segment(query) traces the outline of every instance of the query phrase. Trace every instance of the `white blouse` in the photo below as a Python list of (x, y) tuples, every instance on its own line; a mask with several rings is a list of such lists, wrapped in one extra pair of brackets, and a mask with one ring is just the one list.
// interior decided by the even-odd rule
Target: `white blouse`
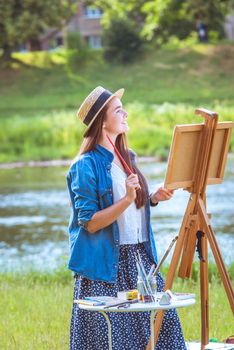
[[(147, 239), (146, 221), (145, 214), (145, 209), (146, 208), (142, 207), (138, 210), (134, 201), (117, 219), (119, 229), (120, 239), (120, 244), (134, 244), (143, 242), (148, 240)], [(125, 179), (126, 181), (127, 176), (123, 170), (119, 166), (112, 162), (111, 172), (113, 185), (113, 199), (114, 203), (116, 202), (125, 196), (126, 192)]]

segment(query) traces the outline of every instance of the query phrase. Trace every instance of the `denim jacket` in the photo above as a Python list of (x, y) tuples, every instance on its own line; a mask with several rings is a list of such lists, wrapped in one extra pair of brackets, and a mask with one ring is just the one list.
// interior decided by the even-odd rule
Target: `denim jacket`
[[(113, 283), (117, 280), (119, 250), (119, 229), (116, 221), (108, 226), (93, 233), (88, 232), (85, 225), (97, 211), (104, 209), (113, 204), (112, 179), (110, 170), (113, 159), (113, 154), (101, 145), (97, 145), (95, 149), (82, 155), (71, 167), (67, 175), (67, 184), (72, 205), (69, 226), (70, 256), (68, 264), (68, 268), (77, 273), (89, 279), (109, 282)], [(148, 199), (145, 207), (148, 238), (148, 241), (144, 243), (147, 253), (152, 260), (157, 264), (157, 254), (152, 229), (150, 223), (150, 204)], [(132, 152), (130, 157), (135, 158), (135, 156)]]

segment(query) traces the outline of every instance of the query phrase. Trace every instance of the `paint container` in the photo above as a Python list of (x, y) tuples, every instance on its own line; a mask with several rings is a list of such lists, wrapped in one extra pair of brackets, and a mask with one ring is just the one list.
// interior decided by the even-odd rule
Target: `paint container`
[(126, 298), (127, 300), (131, 300), (138, 299), (138, 291), (139, 290), (136, 289), (132, 290), (126, 291)]
[(153, 295), (155, 295), (157, 292), (157, 285), (156, 276), (151, 275), (148, 279)]
[(143, 295), (145, 294), (144, 288), (143, 281), (141, 277), (141, 276), (138, 275), (137, 283), (138, 299), (140, 301), (144, 300), (143, 299)]
[(154, 301), (153, 297), (146, 292), (143, 281), (142, 280), (141, 276), (138, 275), (137, 285), (138, 295), (138, 301), (146, 303)]
[(153, 302), (154, 301), (152, 296), (150, 295), (143, 295), (142, 298), (142, 302), (147, 303)]

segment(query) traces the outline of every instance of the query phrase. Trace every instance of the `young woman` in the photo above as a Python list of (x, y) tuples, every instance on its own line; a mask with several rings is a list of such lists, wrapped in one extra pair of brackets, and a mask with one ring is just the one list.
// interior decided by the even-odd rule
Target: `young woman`
[[(101, 87), (96, 87), (82, 103), (77, 115), (83, 123), (87, 125), (79, 157), (72, 165), (67, 176), (67, 182), (72, 205), (72, 211), (69, 225), (70, 245), (70, 252), (69, 267), (75, 274), (74, 299), (81, 299), (88, 296), (117, 296), (118, 291), (127, 290), (136, 288), (137, 282), (137, 271), (135, 257), (135, 252), (139, 251), (147, 274), (153, 263), (157, 264), (157, 257), (153, 234), (150, 223), (150, 206), (156, 206), (158, 202), (170, 199), (173, 193), (165, 188), (160, 188), (149, 196), (146, 180), (136, 166), (134, 153), (128, 149), (125, 133), (128, 131), (127, 114), (120, 101), (125, 89), (113, 93)], [(102, 315), (79, 309), (78, 304), (73, 304), (70, 334), (70, 350), (108, 350), (108, 334), (106, 322)], [(111, 321), (112, 331), (113, 350), (142, 350), (146, 348), (150, 335), (149, 313), (113, 313), (109, 315)], [(186, 348), (178, 317), (175, 310), (169, 310), (165, 314), (156, 347), (157, 350), (185, 350)], [(133, 173), (127, 174), (125, 168), (111, 145), (110, 139), (117, 149)], [(164, 282), (160, 273), (156, 276), (158, 291), (163, 291)]]

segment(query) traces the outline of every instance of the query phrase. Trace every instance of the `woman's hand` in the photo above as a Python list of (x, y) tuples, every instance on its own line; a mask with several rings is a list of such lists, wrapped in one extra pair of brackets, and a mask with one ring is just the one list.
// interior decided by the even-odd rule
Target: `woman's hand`
[(134, 201), (136, 197), (136, 190), (141, 188), (140, 187), (138, 176), (136, 174), (132, 174), (128, 176), (125, 182), (126, 188), (126, 193), (125, 197), (130, 203)]
[(160, 187), (156, 192), (151, 195), (151, 200), (154, 204), (155, 203), (162, 201), (165, 201), (171, 199), (173, 195), (174, 191), (175, 190), (171, 190), (164, 187)]

